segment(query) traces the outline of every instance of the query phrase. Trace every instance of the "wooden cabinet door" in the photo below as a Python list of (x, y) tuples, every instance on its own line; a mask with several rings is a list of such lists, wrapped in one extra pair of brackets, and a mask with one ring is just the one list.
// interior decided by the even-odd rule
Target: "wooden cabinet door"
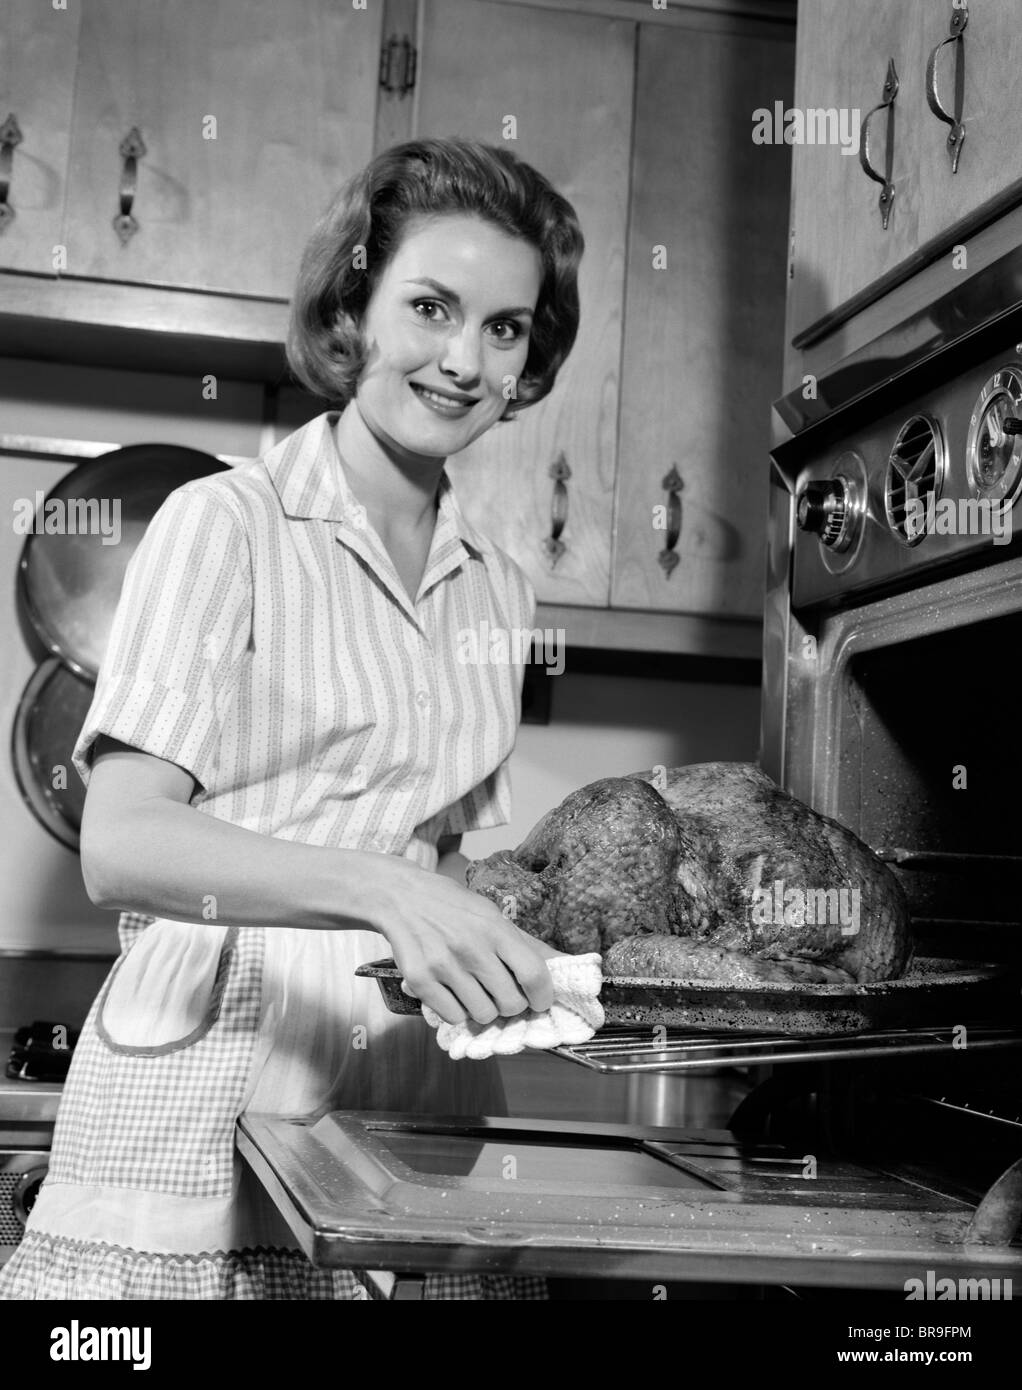
[[(944, 7), (925, 0), (801, 0), (798, 17), (795, 110), (835, 110), (855, 137), (847, 152), (839, 143), (793, 143), (793, 193), (788, 335), (789, 339), (891, 270), (918, 248), (921, 236), (921, 186), (919, 162), (924, 130), (928, 140), (936, 123), (925, 103), (924, 27), (932, 30), (935, 11)], [(893, 208), (885, 231), (878, 204), (881, 187), (864, 174), (858, 158), (859, 121), (881, 100), (888, 64), (893, 58), (900, 86), (894, 103)], [(888, 114), (878, 111), (870, 126), (874, 163), (883, 168)]]
[[(623, 250), (626, 232), (635, 26), (629, 22), (470, 0), (432, 0), (424, 7), (417, 135), (464, 135), (502, 146), (507, 117), (514, 117), (517, 137), (506, 146), (543, 173), (577, 210), (587, 244), (580, 275), (581, 323), (578, 338), (551, 395), (509, 424), (497, 426), (448, 465), (466, 515), (524, 566), (543, 601), (604, 606), (608, 604), (611, 524), (623, 298)], [(560, 538), (566, 549), (553, 565), (543, 544), (551, 535), (555, 481), (548, 469), (562, 455), (568, 466), (566, 519)]]
[[(164, 0), (127, 4), (120, 0), (90, 0), (83, 8), (65, 238), (70, 275), (288, 298), (307, 232), (338, 186), (371, 157), (380, 47), (380, 5), (361, 10), (334, 0)], [(147, 151), (138, 161), (133, 214), (139, 230), (123, 245), (114, 228), (124, 165), (118, 146), (133, 127), (139, 129)]]
[(0, 221), (0, 269), (55, 275), (59, 256), (55, 254), (61, 238), (69, 154), (75, 67), (80, 19), (78, 5), (62, 11), (38, 0), (4, 0), (0, 29), (0, 124), (13, 116), (22, 139), (11, 151), (7, 201), (15, 216)]
[[(662, 30), (648, 26), (641, 31), (639, 53), (613, 571), (612, 606), (679, 611), (730, 617), (759, 617), (762, 603), (771, 405), (781, 385), (790, 155), (786, 145), (756, 145), (751, 138), (753, 110), (791, 97), (794, 63), (792, 38), (767, 39), (741, 31)], [(681, 522), (673, 574), (657, 560), (665, 546), (668, 496), (662, 483), (672, 467), (677, 470)]]
[[(1022, 99), (1018, 93), (1022, 73), (1022, 36), (1018, 0), (984, 0), (971, 5), (958, 60), (964, 60), (963, 123), (966, 135), (959, 158), (957, 173), (953, 173), (946, 143), (950, 127), (926, 110), (919, 157), (919, 176), (921, 209), (920, 236), (924, 243), (966, 217), (1022, 179)], [(946, 0), (927, 9), (919, 61), (923, 69), (934, 46), (949, 35), (951, 2)], [(947, 44), (939, 53), (936, 64), (937, 94), (946, 111), (954, 112), (956, 44)]]

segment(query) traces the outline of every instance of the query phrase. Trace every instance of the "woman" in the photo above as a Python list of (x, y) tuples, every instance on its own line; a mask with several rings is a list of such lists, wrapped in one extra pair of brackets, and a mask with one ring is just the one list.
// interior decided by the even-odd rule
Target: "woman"
[[(0, 1276), (4, 1298), (359, 1298), (367, 1293), (356, 1273), (315, 1271), (234, 1150), (235, 1119), (245, 1110), (305, 1113), (337, 1107), (498, 1114), (504, 1105), (494, 1063), (451, 1063), (422, 1019), (389, 1015), (372, 982), (352, 978), (358, 963), (392, 953), (412, 990), (451, 1023), (550, 1007), (549, 951), (464, 887), (461, 832), (506, 822), (522, 671), (456, 662), (457, 634), (478, 625), (532, 628), (535, 595), (518, 566), (464, 521), (443, 468), (446, 458), (549, 392), (578, 329), (577, 268), (584, 245), (573, 210), (540, 175), (506, 151), (462, 140), (428, 140), (391, 148), (348, 184), (312, 236), (300, 271), (288, 348), (293, 371), (312, 391), (342, 408), (318, 417), (250, 465), (186, 484), (167, 499), (131, 560), (95, 697), (73, 757), (88, 788), (82, 831), (82, 875), (94, 903), (122, 909), (122, 952), (83, 1029), (61, 1104), (49, 1173), (18, 1251)], [(427, 1297), (543, 1297), (540, 1281), (433, 1276)]]

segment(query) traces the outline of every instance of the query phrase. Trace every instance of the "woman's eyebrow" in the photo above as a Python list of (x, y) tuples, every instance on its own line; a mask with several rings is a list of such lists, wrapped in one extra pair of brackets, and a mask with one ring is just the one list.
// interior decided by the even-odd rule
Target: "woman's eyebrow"
[[(461, 300), (457, 293), (432, 278), (424, 277), (408, 279), (403, 283), (416, 284), (429, 287), (454, 304), (460, 307)], [(511, 316), (527, 316), (531, 318), (533, 314), (532, 308), (528, 306), (499, 309), (490, 317)]]

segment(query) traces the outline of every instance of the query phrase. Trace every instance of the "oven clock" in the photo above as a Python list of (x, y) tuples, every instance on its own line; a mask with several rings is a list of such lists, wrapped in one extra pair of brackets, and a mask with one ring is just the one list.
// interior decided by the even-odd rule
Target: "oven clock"
[(967, 470), (970, 489), (975, 497), (1014, 504), (1022, 481), (1022, 365), (1012, 365), (1003, 368), (993, 375), (983, 387), (970, 420), (967, 447)]

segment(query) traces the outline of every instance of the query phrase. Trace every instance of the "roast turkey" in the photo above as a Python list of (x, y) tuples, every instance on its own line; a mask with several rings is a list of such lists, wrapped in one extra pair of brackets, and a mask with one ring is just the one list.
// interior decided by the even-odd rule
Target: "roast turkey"
[(869, 982), (897, 978), (906, 971), (911, 952), (909, 913), (902, 888), (891, 870), (853, 832), (787, 794), (753, 764), (717, 762), (601, 779), (572, 793), (534, 827), (520, 847), (469, 864), (468, 885), (494, 902), (523, 929), (567, 953), (602, 952), (606, 974), (759, 984), (764, 981)]

